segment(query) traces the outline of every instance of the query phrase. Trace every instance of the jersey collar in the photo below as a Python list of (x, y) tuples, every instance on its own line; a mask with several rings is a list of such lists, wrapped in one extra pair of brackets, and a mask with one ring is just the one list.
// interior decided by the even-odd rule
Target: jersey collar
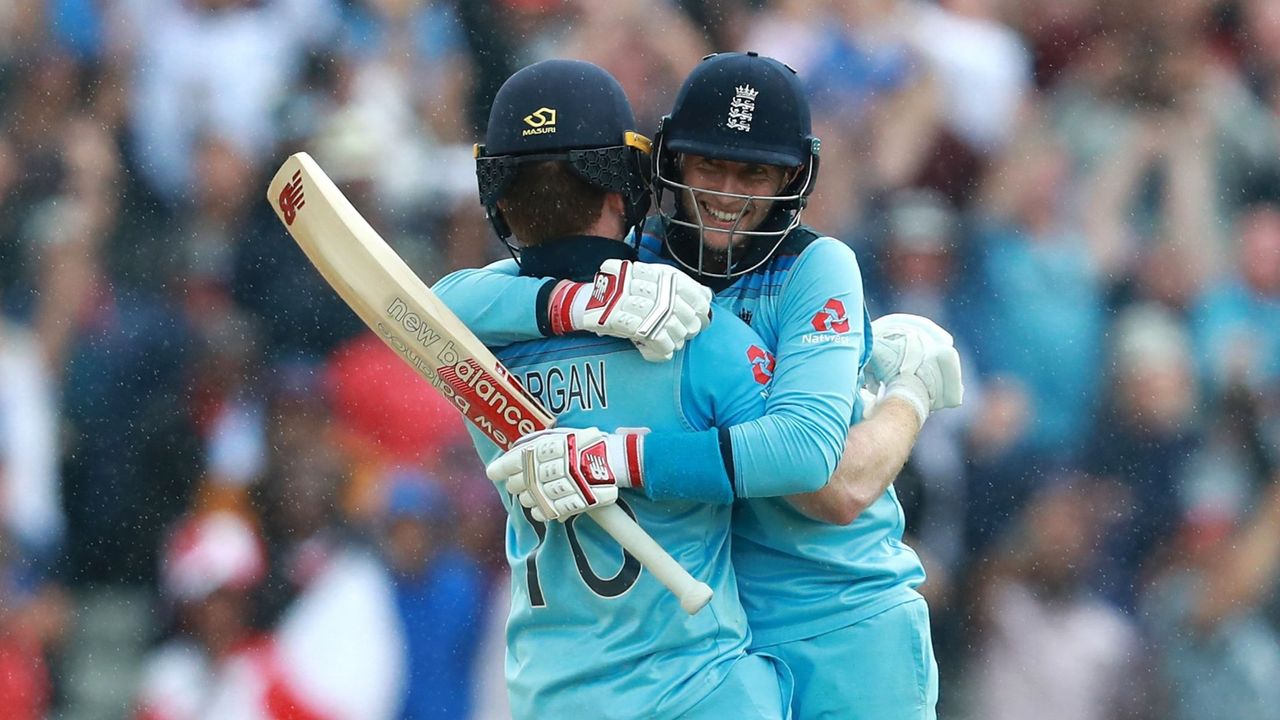
[(597, 236), (581, 235), (554, 239), (537, 246), (522, 248), (520, 255), (520, 276), (552, 277), (583, 282), (591, 281), (604, 261), (610, 259), (637, 260), (636, 250), (625, 242)]

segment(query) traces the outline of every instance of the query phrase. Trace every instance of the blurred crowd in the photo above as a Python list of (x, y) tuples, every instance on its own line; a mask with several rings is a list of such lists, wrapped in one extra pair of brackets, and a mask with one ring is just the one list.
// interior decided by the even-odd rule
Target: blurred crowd
[(909, 541), (925, 561), (945, 717), (982, 719), (1273, 718), (1280, 701), (1280, 466), (1280, 2), (1264, 0), (41, 0), (0, 4), (0, 716), (13, 719), (503, 718), (501, 633), (506, 601), (502, 511), (456, 416), (343, 307), (280, 228), (263, 196), (269, 176), (289, 152), (308, 150), (425, 280), (502, 256), (477, 202), (471, 152), (496, 87), (515, 69), (548, 56), (593, 60), (619, 77), (650, 134), (693, 64), (713, 50), (755, 50), (792, 64), (808, 87), (822, 144), (821, 180), (805, 219), (858, 251), (872, 313), (924, 313), (952, 331), (966, 363), (966, 406), (931, 418), (896, 488), (906, 507)]

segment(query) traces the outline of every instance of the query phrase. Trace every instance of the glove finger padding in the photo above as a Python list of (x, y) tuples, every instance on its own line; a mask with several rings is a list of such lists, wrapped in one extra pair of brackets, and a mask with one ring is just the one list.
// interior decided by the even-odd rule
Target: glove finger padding
[(571, 482), (565, 479), (555, 479), (543, 484), (543, 490), (546, 497), (553, 500), (558, 500), (574, 493), (574, 489)]
[(524, 439), (486, 466), (486, 475), (492, 482), (509, 484), (513, 479), (521, 474), (523, 467), (522, 453), (520, 449), (523, 445)]
[(695, 333), (685, 326), (683, 322), (676, 317), (671, 317), (666, 326), (666, 330), (663, 334), (671, 340), (675, 350), (680, 350), (685, 346), (686, 340), (692, 338)]
[(927, 317), (905, 313), (894, 313), (880, 317), (872, 322), (872, 328), (873, 336), (880, 337), (881, 331), (900, 330), (916, 330), (934, 342), (945, 345), (954, 345), (954, 339), (949, 332)]
[(550, 303), (553, 330), (558, 333), (584, 329), (599, 335), (632, 340), (640, 348), (646, 360), (657, 361), (669, 360), (674, 352), (709, 323), (711, 292), (673, 266), (610, 259), (603, 263), (592, 285), (570, 283), (555, 290)]
[(678, 322), (683, 330), (683, 339), (693, 338), (709, 324), (705, 309), (700, 315), (698, 310), (683, 298), (678, 297), (674, 309), (672, 322)]
[[(675, 295), (677, 299), (676, 308), (682, 322), (691, 330), (690, 337), (705, 329), (710, 321), (710, 312), (713, 295), (710, 289), (702, 285), (692, 278), (679, 271), (672, 268), (675, 272), (672, 278)], [(698, 321), (697, 323), (691, 322), (685, 314), (681, 313), (681, 308), (687, 308)]]
[(873, 392), (878, 390), (881, 383), (885, 383), (900, 375), (917, 373), (924, 360), (926, 349), (924, 338), (921, 334), (909, 329), (892, 328), (884, 330), (883, 334), (876, 336), (867, 368), (867, 385)]
[(676, 345), (666, 336), (652, 340), (634, 339), (633, 343), (647, 362), (661, 362), (670, 361), (673, 357)]
[(950, 334), (931, 320), (922, 316), (902, 313), (895, 313), (881, 317), (872, 322), (873, 343), (871, 357), (868, 364), (867, 387), (874, 392), (878, 391), (880, 384), (901, 373), (915, 371), (916, 367), (906, 367), (909, 360), (906, 356), (908, 339), (915, 336), (926, 349), (932, 346), (954, 346), (954, 341)]
[(940, 348), (937, 361), (941, 379), (939, 392), (934, 400), (932, 409), (935, 410), (958, 407), (963, 403), (963, 386), (959, 356), (954, 347)]
[(957, 406), (962, 402), (963, 388), (958, 354), (954, 347), (952, 336), (935, 323), (923, 317), (903, 314), (892, 314), (872, 322), (874, 339), (872, 353), (867, 370), (867, 385), (874, 393), (884, 384), (886, 397), (895, 396), (907, 401), (915, 410), (922, 424), (931, 413), (938, 410)]

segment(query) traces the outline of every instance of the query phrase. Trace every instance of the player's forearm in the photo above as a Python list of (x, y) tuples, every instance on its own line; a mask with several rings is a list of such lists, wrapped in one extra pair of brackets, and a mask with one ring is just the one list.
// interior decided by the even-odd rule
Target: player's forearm
[(543, 278), (521, 277), (490, 266), (485, 268), (465, 269), (451, 273), (438, 281), (432, 289), (439, 297), (484, 344), (490, 347), (502, 347), (517, 342), (540, 339), (546, 336), (544, 324), (539, 318), (552, 282)]
[(843, 435), (831, 437), (811, 421), (781, 413), (718, 430), (714, 429), (697, 433), (679, 432), (652, 433), (644, 437), (644, 493), (651, 499), (663, 501), (676, 500), (713, 503), (731, 503), (736, 499), (786, 496), (817, 491), (827, 483), (840, 459)]
[(817, 411), (810, 414), (778, 410), (774, 410), (769, 415), (729, 428), (735, 490), (738, 498), (774, 497), (814, 492), (826, 485), (840, 461), (848, 422), (838, 423), (827, 422), (832, 418), (820, 418)]
[(827, 485), (816, 492), (788, 496), (793, 506), (812, 518), (834, 524), (846, 525), (851, 523), (886, 491), (901, 470), (909, 456), (919, 432), (917, 413), (907, 401), (890, 397), (879, 404), (872, 415), (850, 429), (841, 461)]

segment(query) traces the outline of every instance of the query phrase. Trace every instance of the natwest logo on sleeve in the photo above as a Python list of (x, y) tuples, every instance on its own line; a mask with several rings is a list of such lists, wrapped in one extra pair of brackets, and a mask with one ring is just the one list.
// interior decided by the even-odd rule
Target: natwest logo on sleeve
[(843, 301), (831, 297), (811, 319), (811, 324), (816, 332), (802, 336), (803, 342), (810, 344), (830, 343), (847, 344), (851, 342), (849, 334), (851, 327)]
[(751, 345), (747, 351), (747, 357), (752, 366), (753, 376), (758, 384), (767, 385), (773, 377), (775, 366), (775, 359), (773, 355), (759, 346)]
[(850, 332), (850, 325), (843, 302), (837, 299), (833, 298), (827, 301), (821, 310), (816, 313), (810, 321), (817, 332), (834, 332), (842, 334)]

